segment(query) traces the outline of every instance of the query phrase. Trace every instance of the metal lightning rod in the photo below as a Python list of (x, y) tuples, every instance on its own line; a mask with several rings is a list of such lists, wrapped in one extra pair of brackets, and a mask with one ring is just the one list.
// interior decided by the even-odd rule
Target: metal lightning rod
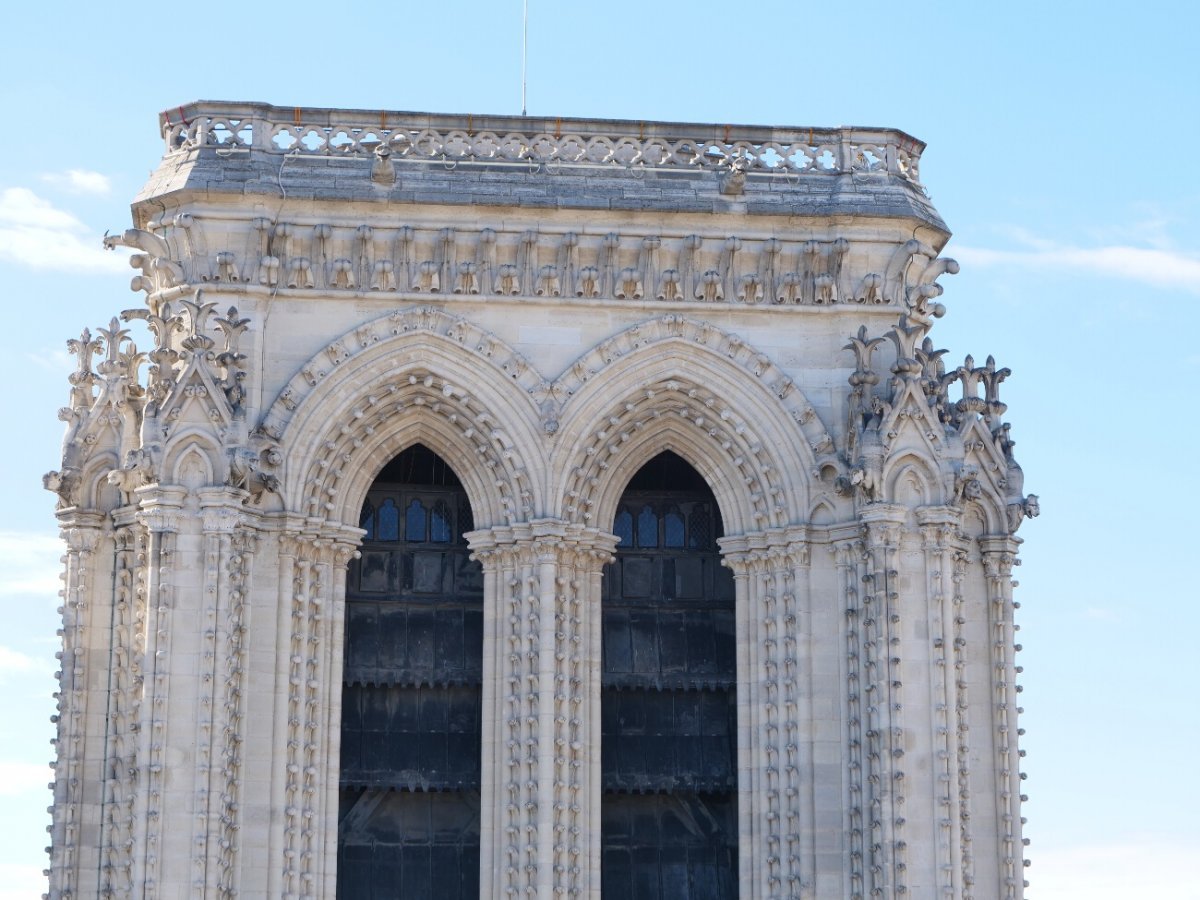
[(521, 100), (521, 114), (523, 117), (527, 115), (527, 46), (528, 0), (523, 0), (523, 26), (522, 49), (522, 77)]

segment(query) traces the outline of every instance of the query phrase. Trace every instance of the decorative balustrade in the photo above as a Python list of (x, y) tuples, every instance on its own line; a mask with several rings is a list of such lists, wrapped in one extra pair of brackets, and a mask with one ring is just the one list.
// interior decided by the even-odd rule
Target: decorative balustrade
[(430, 114), (398, 112), (275, 107), (263, 104), (200, 102), (163, 112), (159, 117), (168, 155), (198, 148), (312, 156), (386, 155), (397, 161), (559, 167), (619, 166), (628, 168), (727, 169), (750, 174), (782, 174), (787, 175), (888, 174), (919, 185), (919, 160), (925, 144), (903, 132), (890, 129), (854, 128), (779, 128), (602, 120)]

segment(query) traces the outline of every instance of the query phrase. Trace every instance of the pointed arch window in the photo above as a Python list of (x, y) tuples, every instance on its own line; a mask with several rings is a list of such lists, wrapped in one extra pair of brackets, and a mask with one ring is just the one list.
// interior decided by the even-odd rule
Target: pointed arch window
[(367, 531), (360, 560), (351, 565), (347, 576), (346, 637), (343, 687), (337, 896), (343, 900), (401, 896), (418, 900), (479, 900), (479, 881), (483, 571), (471, 558), (463, 534), (473, 527), (469, 502), (457, 478), (439, 457), (418, 444), (389, 463), (370, 490), (360, 519)]
[(602, 614), (602, 833), (601, 886), (603, 900), (669, 900), (734, 898), (737, 893), (736, 729), (734, 605), (733, 582), (719, 557), (720, 516), (713, 495), (696, 471), (676, 455), (665, 452), (636, 473), (621, 499), (613, 527), (620, 540), (615, 561), (605, 569)]

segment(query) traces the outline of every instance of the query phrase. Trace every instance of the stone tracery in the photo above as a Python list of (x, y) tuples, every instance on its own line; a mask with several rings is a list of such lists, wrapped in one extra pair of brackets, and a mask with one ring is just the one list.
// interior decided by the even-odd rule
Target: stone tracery
[[(741, 896), (762, 898), (919, 895), (1020, 898), (1023, 890), (1012, 589), (1018, 528), (1039, 509), (1015, 457), (1000, 387), (1010, 373), (992, 360), (949, 368), (927, 334), (944, 311), (938, 279), (959, 267), (939, 254), (949, 234), (915, 182), (920, 145), (902, 133), (844, 130), (690, 136), (672, 125), (624, 135), (579, 122), (526, 134), (527, 123), (368, 124), (333, 114), (325, 122), (218, 104), (182, 123), (163, 118), (169, 161), (116, 244), (130, 246), (144, 305), (121, 316), (148, 329), (153, 348), (141, 353), (118, 318), (75, 341), (62, 467), (46, 476), (68, 541), (51, 897), (84, 897), (93, 881), (110, 895), (170, 896), (190, 884), (207, 897), (330, 897), (336, 894), (337, 772), (346, 566), (361, 538), (358, 510), (373, 478), (401, 450), (419, 441), (441, 455), (461, 477), (477, 523), (469, 539), (485, 570), (484, 895), (598, 896), (598, 602), (618, 498), (638, 467), (672, 449), (707, 480), (725, 517), (722, 551), (737, 586)], [(235, 157), (277, 179), (282, 142), (299, 143), (292, 172), (317, 186), (268, 220), (239, 196), (186, 183)], [(840, 178), (872, 179), (872, 191), (850, 201), (830, 193)], [(451, 161), (456, 193), (438, 194), (428, 162)], [(332, 161), (361, 182), (349, 193), (318, 174)], [(584, 206), (541, 202), (578, 177)], [(483, 175), (510, 191), (497, 202)]]

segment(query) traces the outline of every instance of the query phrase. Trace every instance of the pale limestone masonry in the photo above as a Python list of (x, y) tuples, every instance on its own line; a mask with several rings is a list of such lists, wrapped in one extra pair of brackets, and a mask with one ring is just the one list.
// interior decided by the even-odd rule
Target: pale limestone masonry
[[(334, 898), (345, 572), (363, 532), (356, 526), (367, 489), (386, 461), (417, 441), (444, 457), (470, 495), (485, 586), (482, 894), (489, 899), (599, 897), (599, 597), (617, 501), (632, 474), (664, 449), (686, 458), (713, 488), (725, 522), (724, 559), (736, 574), (740, 898), (1021, 898), (1024, 886), (1012, 586), (1022, 518), (1038, 513), (1014, 458), (996, 364), (948, 366), (926, 334), (943, 311), (937, 279), (958, 265), (938, 255), (950, 235), (918, 181), (922, 142), (894, 129), (785, 128), (418, 114), (200, 102), (161, 115), (164, 158), (133, 206), (134, 227), (111, 242), (133, 247), (139, 305), (76, 341), (62, 467), (47, 476), (67, 545), (50, 892), (51, 898)], [(533, 661), (504, 651), (509, 629), (541, 616)], [(512, 720), (508, 691), (525, 691), (536, 716)], [(144, 323), (153, 346), (135, 349), (125, 323)]]

